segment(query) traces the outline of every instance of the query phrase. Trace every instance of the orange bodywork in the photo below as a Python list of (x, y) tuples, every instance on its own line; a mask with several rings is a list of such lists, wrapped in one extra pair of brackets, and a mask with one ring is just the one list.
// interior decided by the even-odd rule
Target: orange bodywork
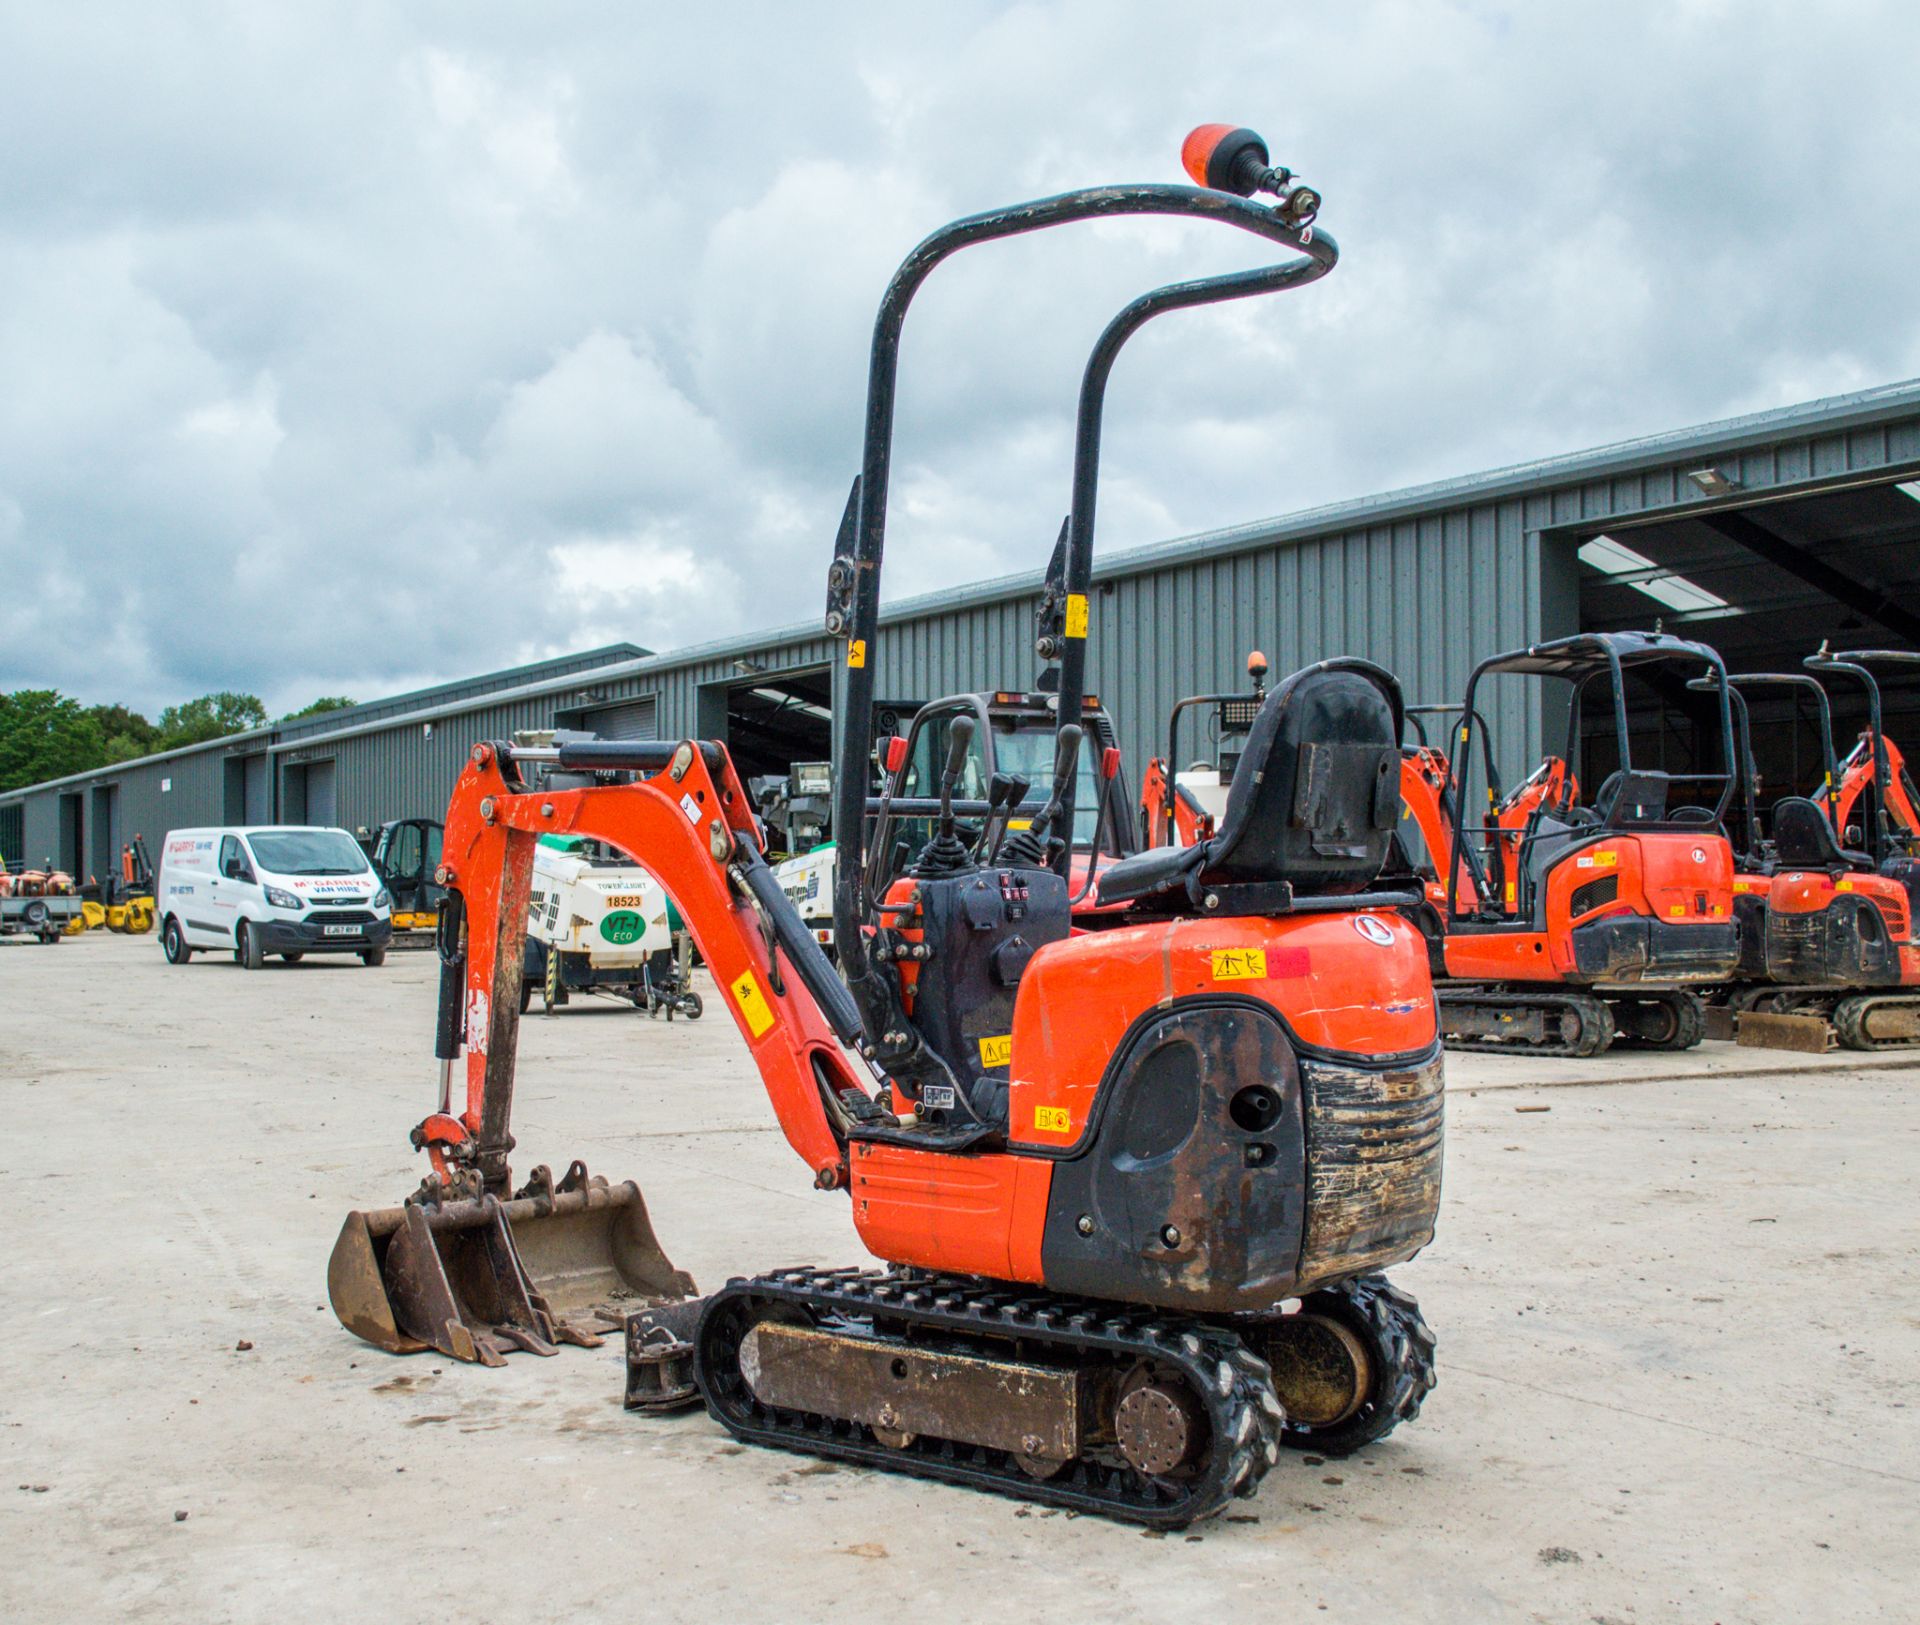
[[(1861, 798), (1874, 781), (1875, 763), (1869, 735), (1863, 734), (1859, 742), (1841, 766), (1837, 798), (1836, 823), (1839, 831), (1844, 832), (1852, 821)], [(1920, 807), (1916, 807), (1908, 792), (1910, 780), (1902, 752), (1890, 737), (1884, 740), (1891, 778), (1887, 810), (1895, 827), (1912, 835), (1920, 835)]]
[[(1618, 834), (1577, 850), (1547, 871), (1545, 931), (1449, 932), (1443, 948), (1448, 976), (1472, 980), (1559, 981), (1576, 972), (1571, 929), (1616, 914), (1635, 915), (1670, 925), (1718, 925), (1731, 919), (1734, 882), (1731, 846), (1723, 836), (1663, 833)], [(1596, 880), (1613, 879), (1616, 890), (1610, 899), (1575, 913), (1574, 894)]]
[[(618, 785), (530, 792), (504, 775), (493, 746), (477, 747), (449, 804), (441, 880), (463, 897), (468, 939), (463, 1018), (467, 1093), (415, 1130), (439, 1175), (490, 1157), (503, 1177), (518, 1026), (520, 966), (536, 837), (567, 832), (601, 840), (640, 861), (674, 899), (760, 1072), (785, 1135), (823, 1187), (849, 1190), (856, 1229), (867, 1248), (888, 1262), (1040, 1284), (1042, 1251), (1055, 1159), (1081, 1146), (1100, 1089), (1135, 1022), (1184, 1001), (1235, 999), (1270, 1008), (1305, 1049), (1369, 1059), (1416, 1054), (1434, 1045), (1438, 1024), (1423, 942), (1407, 921), (1388, 910), (1213, 919), (1179, 917), (1076, 934), (1039, 948), (1019, 981), (1010, 1042), (1010, 1119), (1006, 1150), (969, 1153), (871, 1138), (835, 1127), (822, 1098), (828, 1089), (846, 1099), (868, 1088), (797, 974), (776, 966), (759, 918), (734, 872), (759, 850), (751, 803), (727, 759), (683, 746), (671, 768)], [(906, 943), (921, 940), (908, 904), (914, 881), (904, 877), (891, 888), (886, 913)], [(899, 965), (908, 1003), (913, 1002), (918, 964)], [(882, 1103), (904, 1112), (910, 1102), (883, 1094)]]
[(1825, 912), (1840, 896), (1853, 895), (1871, 902), (1884, 918), (1889, 940), (1898, 947), (1900, 985), (1920, 985), (1920, 942), (1912, 939), (1913, 920), (1906, 886), (1893, 877), (1871, 873), (1846, 873), (1837, 878), (1825, 871), (1794, 870), (1773, 875), (1768, 886), (1768, 907), (1771, 914), (1790, 916)]
[[(1574, 928), (1622, 913), (1670, 925), (1723, 924), (1731, 919), (1735, 882), (1731, 844), (1719, 832), (1626, 831), (1572, 848), (1546, 871), (1544, 927), (1534, 931), (1518, 916), (1517, 876), (1526, 824), (1536, 807), (1578, 801), (1578, 784), (1554, 756), (1490, 818), (1496, 829), (1483, 856), (1500, 854), (1503, 883), (1499, 904), (1506, 923), (1495, 929), (1460, 929), (1457, 922), (1478, 912), (1478, 894), (1464, 857), (1454, 858), (1453, 828), (1441, 803), (1449, 768), (1445, 757), (1429, 746), (1402, 753), (1401, 790), (1404, 813), (1415, 822), (1439, 873), (1450, 859), (1458, 863), (1455, 924), (1444, 936), (1445, 974), (1455, 979), (1534, 982), (1561, 981), (1575, 977)], [(1426, 897), (1443, 919), (1447, 919), (1447, 890), (1443, 878), (1424, 881)], [(1612, 880), (1611, 895), (1585, 889), (1601, 880)]]
[(1011, 1037), (1009, 1149), (1006, 1153), (958, 1156), (859, 1142), (852, 1160), (853, 1215), (862, 1240), (875, 1253), (894, 1262), (1041, 1283), (1041, 1245), (1054, 1157), (1081, 1144), (1103, 1080), (1136, 1019), (1180, 1000), (1223, 996), (1250, 999), (1274, 1009), (1299, 1043), (1316, 1049), (1373, 1056), (1420, 1052), (1435, 1043), (1437, 1020), (1423, 943), (1414, 928), (1392, 911), (1372, 910), (1277, 918), (1173, 919), (1074, 936), (1040, 949), (1020, 982)]

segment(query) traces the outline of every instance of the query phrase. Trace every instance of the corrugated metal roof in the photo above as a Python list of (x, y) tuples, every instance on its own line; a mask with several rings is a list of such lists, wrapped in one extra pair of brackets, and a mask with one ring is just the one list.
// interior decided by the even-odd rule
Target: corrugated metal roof
[[(1648, 465), (1701, 458), (1815, 432), (1827, 433), (1920, 414), (1920, 378), (1710, 423), (1300, 511), (1241, 526), (1223, 528), (1096, 558), (1093, 573), (1096, 581), (1382, 524), (1406, 517), (1569, 485)], [(1039, 591), (1045, 573), (1037, 569), (893, 601), (882, 606), (882, 624)], [(755, 631), (669, 651), (617, 670), (662, 670), (720, 657), (735, 651), (818, 635), (817, 620)]]

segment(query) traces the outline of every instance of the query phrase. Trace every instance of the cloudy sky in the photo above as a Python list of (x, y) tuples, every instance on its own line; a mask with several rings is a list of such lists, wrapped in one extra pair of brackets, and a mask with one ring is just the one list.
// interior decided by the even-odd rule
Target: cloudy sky
[[(867, 327), (891, 265), (927, 230), (955, 214), (1091, 182), (1176, 178), (1181, 134), (1210, 118), (1250, 124), (1322, 191), (1343, 263), (1315, 288), (1233, 309), (1167, 318), (1130, 348), (1112, 383), (1099, 546), (1107, 551), (1425, 480), (1920, 374), (1920, 211), (1914, 207), (1920, 12), (1897, 3), (1295, 4), (1240, 12), (1115, 3), (659, 7), (612, 1), (128, 5), (0, 0), (0, 689), (36, 685), (154, 708), (214, 688), (254, 689), (278, 710), (321, 693), (377, 694), (619, 638), (661, 649), (814, 615), (840, 504), (857, 463)], [(1071, 400), (1086, 348), (1108, 314), (1150, 282), (1253, 261), (1231, 233), (1115, 223), (972, 253), (942, 270), (918, 303), (905, 350), (889, 597), (1042, 563), (1066, 502)]]

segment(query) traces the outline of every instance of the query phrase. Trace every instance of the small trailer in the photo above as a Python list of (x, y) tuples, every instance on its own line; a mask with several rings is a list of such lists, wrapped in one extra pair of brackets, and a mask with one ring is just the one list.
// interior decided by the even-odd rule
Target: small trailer
[(83, 901), (66, 877), (14, 863), (0, 868), (0, 936), (30, 935), (45, 943), (57, 942), (64, 935), (82, 928), (74, 922), (84, 922)]

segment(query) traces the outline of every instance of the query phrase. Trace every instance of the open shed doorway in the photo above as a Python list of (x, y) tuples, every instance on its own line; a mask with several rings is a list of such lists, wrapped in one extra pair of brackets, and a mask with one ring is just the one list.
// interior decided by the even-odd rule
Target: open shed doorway
[[(1579, 558), (1579, 626), (1591, 631), (1659, 628), (1718, 648), (1730, 672), (1804, 672), (1803, 661), (1825, 644), (1833, 650), (1920, 650), (1920, 471), (1906, 478), (1832, 488), (1744, 506), (1734, 500), (1716, 508), (1633, 525), (1569, 533)], [(1813, 792), (1823, 772), (1811, 712), (1785, 688), (1751, 696), (1752, 736), (1763, 814), (1780, 796)], [(1645, 748), (1649, 767), (1694, 761), (1706, 752), (1711, 710), (1700, 697), (1667, 693), (1660, 700), (1629, 694), (1635, 760)], [(1920, 754), (1920, 676), (1880, 670), (1885, 730), (1902, 748)], [(1826, 678), (1837, 755), (1845, 757), (1867, 719), (1866, 691), (1855, 682)], [(1708, 468), (1686, 478), (1711, 486), (1719, 471)]]
[(737, 770), (744, 779), (774, 776), (784, 778), (795, 763), (830, 760), (832, 749), (832, 690), (829, 669), (822, 666), (788, 672), (756, 674), (725, 685), (724, 738)]

